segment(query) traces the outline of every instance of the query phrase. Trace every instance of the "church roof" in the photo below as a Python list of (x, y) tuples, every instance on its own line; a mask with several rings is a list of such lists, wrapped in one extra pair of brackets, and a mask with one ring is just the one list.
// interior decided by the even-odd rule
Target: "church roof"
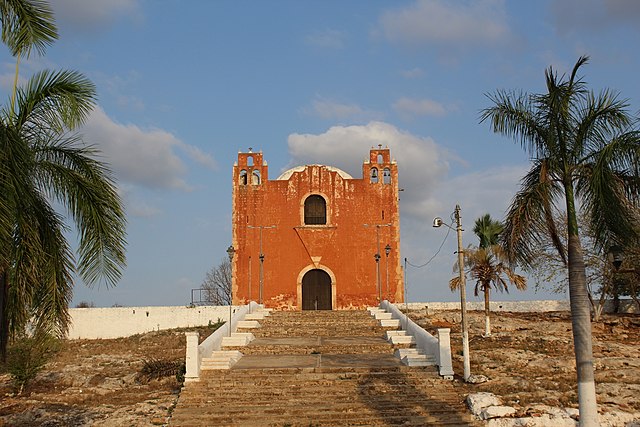
[(281, 174), (276, 180), (287, 180), (296, 172), (302, 172), (306, 168), (310, 166), (316, 166), (323, 167), (332, 172), (336, 172), (344, 179), (354, 179), (351, 175), (344, 171), (338, 168), (330, 166), (313, 164), (315, 165), (312, 165), (297, 166), (286, 171)]

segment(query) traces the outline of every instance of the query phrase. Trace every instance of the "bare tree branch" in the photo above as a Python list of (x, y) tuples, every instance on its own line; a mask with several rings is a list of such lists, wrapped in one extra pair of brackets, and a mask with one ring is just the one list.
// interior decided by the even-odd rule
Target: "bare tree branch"
[(203, 296), (206, 302), (215, 305), (230, 305), (232, 300), (231, 280), (231, 265), (228, 258), (224, 258), (219, 265), (213, 267), (207, 272), (204, 280), (201, 286), (205, 291)]

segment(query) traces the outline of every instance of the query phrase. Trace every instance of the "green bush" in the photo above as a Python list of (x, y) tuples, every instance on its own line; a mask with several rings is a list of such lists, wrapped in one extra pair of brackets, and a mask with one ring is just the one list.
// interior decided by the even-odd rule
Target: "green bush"
[(40, 333), (33, 336), (23, 336), (18, 338), (8, 347), (6, 368), (12, 379), (16, 394), (21, 394), (25, 388), (36, 376), (59, 349), (61, 344), (58, 338), (46, 333)]
[(180, 360), (180, 361), (159, 360), (151, 358), (143, 361), (143, 365), (136, 377), (137, 381), (142, 383), (146, 383), (153, 379), (159, 379), (164, 377), (175, 376), (177, 381), (181, 384), (184, 380), (184, 375), (186, 371), (185, 362)]

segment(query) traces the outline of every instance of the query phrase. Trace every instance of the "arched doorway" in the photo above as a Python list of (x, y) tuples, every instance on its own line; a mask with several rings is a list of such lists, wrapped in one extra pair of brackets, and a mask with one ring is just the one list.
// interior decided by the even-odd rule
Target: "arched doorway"
[(331, 279), (328, 273), (319, 269), (312, 269), (303, 276), (302, 283), (302, 310), (332, 310), (332, 298)]

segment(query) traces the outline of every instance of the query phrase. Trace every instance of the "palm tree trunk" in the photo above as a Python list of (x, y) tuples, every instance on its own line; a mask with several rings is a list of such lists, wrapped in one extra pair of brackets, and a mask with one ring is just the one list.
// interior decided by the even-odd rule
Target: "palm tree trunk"
[(6, 360), (6, 355), (8, 343), (8, 319), (7, 304), (9, 283), (6, 270), (4, 271), (0, 271), (0, 360), (4, 363)]
[(491, 336), (490, 319), (490, 306), (489, 299), (490, 289), (489, 284), (485, 284), (484, 287), (484, 291), (485, 313), (485, 335), (486, 337)]
[(566, 183), (565, 188), (565, 194), (567, 206), (568, 259), (570, 302), (578, 387), (578, 396), (580, 416), (579, 426), (584, 427), (595, 427), (599, 425), (596, 398), (593, 361), (591, 321), (590, 316), (590, 306), (586, 282), (585, 264), (581, 244), (579, 237), (573, 189), (572, 183)]

